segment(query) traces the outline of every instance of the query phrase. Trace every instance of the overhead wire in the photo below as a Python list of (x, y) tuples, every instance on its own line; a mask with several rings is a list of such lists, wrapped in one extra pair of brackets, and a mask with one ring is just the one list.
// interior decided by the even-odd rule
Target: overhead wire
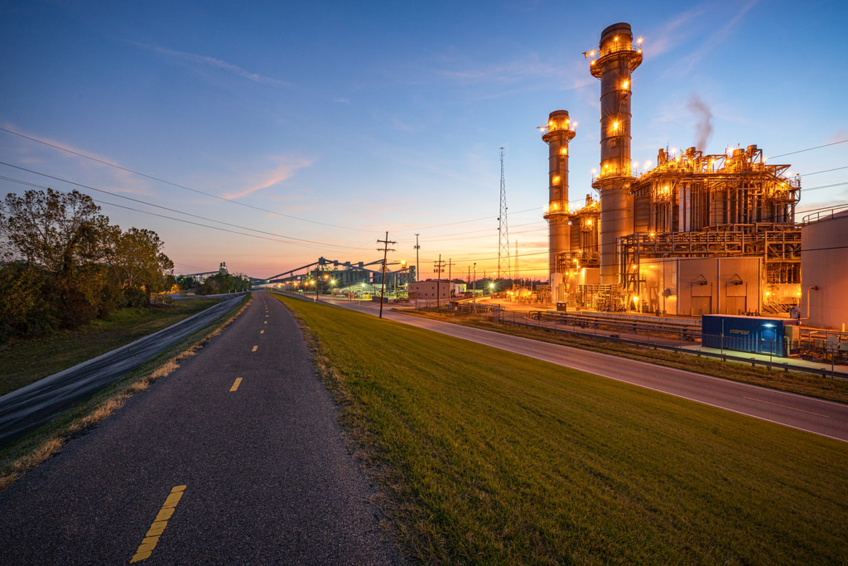
[[(293, 237), (243, 226), (182, 211), (119, 194), (33, 170), (0, 161), (0, 165), (3, 165), (65, 183), (130, 201), (175, 213), (244, 230), (272, 236), (278, 239), (262, 238), (283, 243), (297, 243), (310, 244), (326, 248), (332, 248), (361, 250), (366, 248), (327, 243)], [(177, 218), (156, 214), (133, 208), (110, 203), (108, 204), (126, 209), (149, 214), (200, 226), (215, 228), (214, 227)], [(32, 184), (3, 176), (7, 180), (24, 184)]]

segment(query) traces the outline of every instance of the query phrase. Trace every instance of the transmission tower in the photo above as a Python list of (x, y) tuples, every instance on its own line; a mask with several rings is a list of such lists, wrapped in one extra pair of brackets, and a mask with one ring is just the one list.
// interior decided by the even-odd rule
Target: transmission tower
[(500, 205), (498, 221), (499, 225), (498, 229), (499, 235), (498, 268), (497, 275), (498, 279), (510, 279), (510, 256), (508, 230), (505, 184), (503, 154), (504, 147), (500, 147), (500, 164), (501, 168), (500, 187)]

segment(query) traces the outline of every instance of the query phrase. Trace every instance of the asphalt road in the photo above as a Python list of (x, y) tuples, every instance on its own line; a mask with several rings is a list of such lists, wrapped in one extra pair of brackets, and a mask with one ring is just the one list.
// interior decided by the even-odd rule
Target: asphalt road
[[(384, 308), (383, 317), (395, 321), (505, 350), (620, 381), (779, 424), (848, 442), (848, 405), (803, 396), (628, 359), (433, 320), (404, 314)], [(330, 300), (331, 304), (376, 315), (379, 304)]]
[(27, 433), (48, 422), (75, 405), (87, 399), (108, 385), (112, 384), (223, 315), (242, 297), (230, 295), (228, 299), (164, 329), (63, 371), (49, 376), (0, 397), (0, 447), (10, 444)]
[(0, 495), (0, 561), (4, 564), (117, 564), (135, 561), (145, 564), (398, 564), (393, 545), (382, 534), (371, 487), (349, 450), (345, 435), (335, 422), (335, 408), (313, 368), (299, 329), (280, 302), (256, 292), (252, 304), (236, 322), (168, 377), (154, 382), (149, 391), (133, 396), (124, 407), (88, 433), (69, 442), (61, 451)]

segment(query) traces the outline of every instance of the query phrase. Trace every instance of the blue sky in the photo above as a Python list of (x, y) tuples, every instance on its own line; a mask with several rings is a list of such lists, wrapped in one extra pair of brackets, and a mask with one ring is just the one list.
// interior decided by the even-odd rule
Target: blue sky
[(696, 146), (700, 115), (689, 108), (696, 96), (711, 115), (705, 152), (722, 154), (727, 146), (758, 144), (775, 163), (787, 163), (802, 176), (801, 212), (848, 203), (848, 167), (848, 120), (844, 94), (848, 81), (842, 37), (848, 12), (845, 2), (732, 1), (575, 3), (558, 1), (450, 2), (111, 2), (0, 2), (0, 163), (0, 193), (21, 192), (33, 185), (71, 191), (76, 183), (118, 195), (80, 189), (94, 197), (115, 224), (151, 228), (161, 235), (178, 273), (207, 271), (226, 261), (231, 271), (266, 277), (324, 258), (354, 261), (378, 259), (376, 240), (389, 231), (397, 259), (414, 260), (415, 233), (419, 233), (421, 275), (429, 276), (439, 253), (462, 275), (476, 261), (479, 276), (496, 268), (500, 146), (504, 152), (511, 249), (518, 241), (520, 273), (546, 279), (547, 149), (538, 130), (552, 110), (565, 109), (578, 124), (570, 153), (570, 198), (576, 206), (591, 192), (591, 170), (599, 163), (599, 81), (591, 76), (582, 53), (598, 46), (600, 32), (611, 23), (626, 21), (644, 41), (644, 60), (633, 76), (633, 159), (656, 162), (657, 148)]

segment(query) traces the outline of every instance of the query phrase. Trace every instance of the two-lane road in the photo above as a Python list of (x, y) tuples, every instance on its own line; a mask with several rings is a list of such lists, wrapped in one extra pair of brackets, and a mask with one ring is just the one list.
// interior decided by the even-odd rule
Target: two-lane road
[(257, 292), (251, 305), (233, 325), (166, 379), (159, 380), (91, 432), (70, 442), (62, 451), (0, 495), (0, 561), (4, 564), (118, 564), (133, 561), (144, 564), (389, 564), (399, 561), (381, 532), (378, 509), (370, 503), (373, 492), (347, 447), (344, 435), (334, 420), (334, 406), (314, 371), (299, 329), (281, 302)]

